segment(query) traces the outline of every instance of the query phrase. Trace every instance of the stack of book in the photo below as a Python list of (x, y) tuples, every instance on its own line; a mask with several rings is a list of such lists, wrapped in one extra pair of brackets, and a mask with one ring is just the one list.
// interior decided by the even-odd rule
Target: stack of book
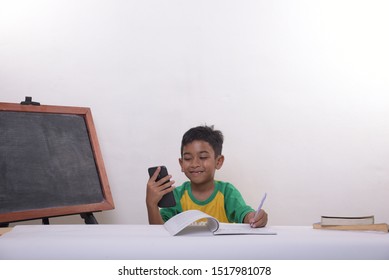
[(379, 231), (388, 232), (389, 230), (387, 223), (380, 223), (378, 224), (374, 223), (374, 215), (369, 216), (347, 216), (349, 217), (343, 216), (321, 216), (321, 222), (313, 224), (313, 228), (316, 229), (340, 230), (352, 230), (373, 231)]

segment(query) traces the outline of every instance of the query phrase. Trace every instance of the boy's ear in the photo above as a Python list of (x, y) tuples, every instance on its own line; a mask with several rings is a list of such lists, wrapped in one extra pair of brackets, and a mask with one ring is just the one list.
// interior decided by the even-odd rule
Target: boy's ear
[(223, 155), (219, 155), (216, 160), (216, 169), (219, 170), (222, 166), (224, 162), (224, 157)]
[(181, 172), (183, 172), (183, 159), (181, 158), (179, 158), (179, 163), (181, 167)]

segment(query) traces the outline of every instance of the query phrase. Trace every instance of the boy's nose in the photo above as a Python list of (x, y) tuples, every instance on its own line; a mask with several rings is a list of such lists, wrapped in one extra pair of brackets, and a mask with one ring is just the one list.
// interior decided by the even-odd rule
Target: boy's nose
[(200, 165), (200, 161), (199, 158), (195, 157), (194, 157), (191, 163), (192, 167), (196, 167)]

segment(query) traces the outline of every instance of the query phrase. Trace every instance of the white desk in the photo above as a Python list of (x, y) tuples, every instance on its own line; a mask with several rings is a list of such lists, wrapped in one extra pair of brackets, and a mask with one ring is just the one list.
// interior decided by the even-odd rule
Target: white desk
[(196, 232), (172, 237), (162, 226), (136, 225), (34, 225), (30, 226), (20, 225), (0, 237), (0, 259), (41, 259), (84, 259), (97, 260), (112, 259), (116, 260), (145, 259), (234, 259), (239, 260), (243, 259), (292, 260), (332, 260), (346, 259), (350, 260), (359, 259), (389, 259), (389, 234), (380, 232), (350, 232), (315, 230), (310, 227), (270, 227), (278, 235), (256, 235), (214, 236), (207, 230), (200, 229)]

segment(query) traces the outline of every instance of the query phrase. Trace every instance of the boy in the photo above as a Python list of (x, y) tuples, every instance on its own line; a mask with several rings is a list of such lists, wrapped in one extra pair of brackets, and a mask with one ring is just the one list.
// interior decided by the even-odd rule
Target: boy
[[(155, 181), (160, 171), (159, 167), (147, 183), (146, 203), (148, 212), (149, 224), (162, 224), (175, 215), (181, 212), (192, 209), (198, 209), (216, 218), (221, 222), (232, 223), (247, 223), (254, 227), (264, 227), (267, 222), (267, 213), (262, 209), (255, 218), (255, 211), (245, 203), (240, 193), (232, 184), (214, 180), (215, 171), (222, 167), (224, 160), (222, 153), (223, 135), (220, 131), (216, 130), (208, 126), (198, 126), (189, 130), (184, 134), (181, 145), (181, 158), (178, 160), (182, 171), (190, 181), (186, 182), (181, 186), (174, 188), (174, 181), (163, 183), (172, 178), (171, 175), (165, 177), (156, 182)], [(177, 205), (173, 207), (159, 209), (157, 205), (163, 195), (173, 190)]]

